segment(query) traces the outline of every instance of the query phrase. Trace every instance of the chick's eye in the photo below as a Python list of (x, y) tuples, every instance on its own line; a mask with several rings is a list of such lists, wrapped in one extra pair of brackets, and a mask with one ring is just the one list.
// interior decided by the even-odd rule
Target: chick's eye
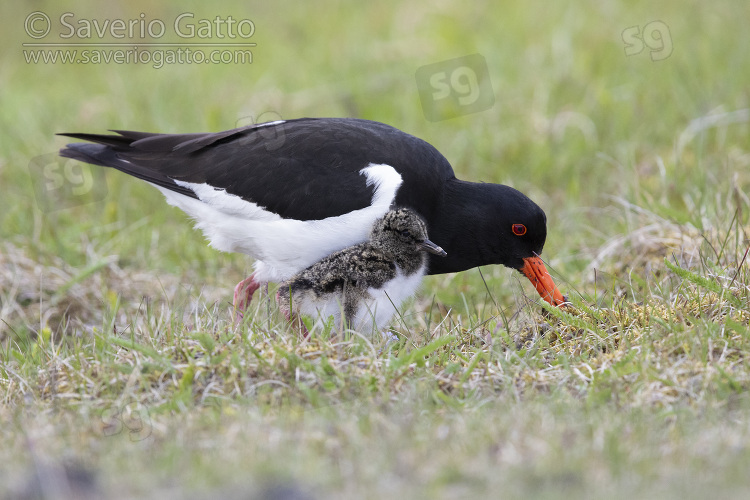
[(411, 234), (409, 230), (399, 230), (399, 234), (400, 234), (405, 237), (411, 237)]
[(513, 224), (512, 227), (512, 232), (517, 236), (522, 236), (526, 234), (527, 230), (526, 226), (522, 224)]

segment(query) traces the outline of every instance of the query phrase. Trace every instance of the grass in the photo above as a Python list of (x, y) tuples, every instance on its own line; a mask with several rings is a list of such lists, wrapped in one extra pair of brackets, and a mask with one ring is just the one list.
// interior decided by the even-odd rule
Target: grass
[[(363, 4), (327, 2), (324, 8), (254, 4), (159, 6), (139, 1), (125, 7), (100, 3), (3, 5), (2, 88), (0, 162), (3, 208), (0, 219), (0, 333), (0, 496), (35, 498), (101, 497), (372, 498), (392, 495), (401, 498), (505, 497), (510, 498), (745, 498), (750, 492), (750, 382), (749, 125), (746, 8), (729, 1), (668, 3), (527, 5)], [(463, 178), (511, 184), (533, 197), (548, 212), (549, 234), (543, 257), (572, 304), (561, 310), (544, 307), (519, 274), (496, 266), (426, 279), (421, 292), (394, 323), (399, 343), (320, 332), (306, 341), (290, 330), (268, 295), (259, 298), (241, 326), (232, 325), (231, 287), (251, 269), (248, 258), (212, 251), (180, 212), (167, 206), (155, 189), (114, 172), (92, 170), (93, 189), (83, 198), (73, 193), (80, 171), (71, 171), (62, 191), (44, 190), (48, 158), (65, 143), (53, 133), (113, 128), (175, 132), (222, 130), (260, 117), (354, 116), (387, 122), (436, 144)], [(182, 12), (195, 12), (195, 18), (251, 18), (257, 27), (251, 65), (36, 65), (23, 62), (24, 18), (37, 8), (55, 19), (68, 10), (78, 19), (173, 19)], [(496, 101), (487, 111), (436, 122), (425, 120), (414, 77), (418, 67), (474, 53), (485, 56)], [(661, 20), (668, 28), (674, 51), (667, 59), (652, 61), (649, 50), (626, 57), (622, 31)], [(50, 200), (68, 207), (50, 211)]]

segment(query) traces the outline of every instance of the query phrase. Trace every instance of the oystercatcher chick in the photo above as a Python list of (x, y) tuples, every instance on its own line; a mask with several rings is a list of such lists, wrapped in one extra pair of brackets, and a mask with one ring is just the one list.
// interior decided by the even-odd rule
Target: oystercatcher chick
[(407, 208), (397, 208), (386, 213), (384, 217), (376, 221), (370, 233), (369, 241), (340, 250), (312, 265), (281, 284), (277, 293), (277, 300), (281, 309), (290, 321), (296, 322), (302, 331), (307, 332), (299, 317), (303, 315), (324, 318), (332, 317), (341, 330), (352, 329), (366, 333), (383, 330), (405, 299), (414, 294), (427, 270), (427, 252), (444, 257), (447, 252), (428, 239), (426, 224), (417, 213)]
[(284, 281), (333, 252), (366, 240), (374, 222), (394, 206), (410, 207), (424, 218), (432, 240), (449, 254), (444, 258), (430, 254), (427, 274), (453, 273), (485, 265), (500, 264), (520, 271), (529, 278), (543, 299), (556, 306), (564, 301), (540, 258), (547, 234), (545, 212), (525, 195), (510, 187), (497, 184), (467, 182), (456, 178), (449, 162), (431, 144), (387, 125), (367, 120), (339, 118), (301, 119), (257, 124), (217, 133), (179, 134), (115, 131), (119, 135), (61, 134), (95, 143), (73, 143), (62, 149), (59, 155), (96, 165), (111, 167), (155, 185), (173, 206), (177, 206), (193, 218), (213, 247), (223, 251), (244, 253), (255, 258), (255, 272), (235, 287), (234, 303), (240, 315), (262, 283)]

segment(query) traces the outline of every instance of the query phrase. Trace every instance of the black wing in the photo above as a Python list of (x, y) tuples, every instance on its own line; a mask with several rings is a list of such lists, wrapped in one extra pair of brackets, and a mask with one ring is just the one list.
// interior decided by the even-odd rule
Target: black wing
[[(114, 130), (119, 135), (59, 134), (96, 143), (92, 144), (74, 143), (61, 150), (60, 155), (97, 165), (112, 167), (139, 178), (188, 196), (197, 197), (191, 189), (176, 184), (174, 180), (207, 184), (255, 203), (285, 218), (315, 220), (347, 213), (370, 205), (374, 189), (359, 172), (370, 164), (388, 164), (402, 175), (404, 181), (395, 203), (413, 207), (429, 217), (445, 180), (453, 177), (452, 168), (442, 155), (428, 143), (387, 125), (366, 120), (329, 118), (319, 119), (305, 118), (255, 125), (217, 133), (193, 134), (162, 134)], [(419, 189), (403, 189), (412, 184)]]

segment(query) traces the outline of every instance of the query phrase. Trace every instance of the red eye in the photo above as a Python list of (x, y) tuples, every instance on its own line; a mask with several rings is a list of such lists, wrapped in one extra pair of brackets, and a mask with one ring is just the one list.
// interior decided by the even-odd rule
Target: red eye
[(522, 236), (526, 234), (527, 230), (526, 226), (522, 224), (513, 224), (512, 227), (512, 231), (515, 235), (520, 236)]

